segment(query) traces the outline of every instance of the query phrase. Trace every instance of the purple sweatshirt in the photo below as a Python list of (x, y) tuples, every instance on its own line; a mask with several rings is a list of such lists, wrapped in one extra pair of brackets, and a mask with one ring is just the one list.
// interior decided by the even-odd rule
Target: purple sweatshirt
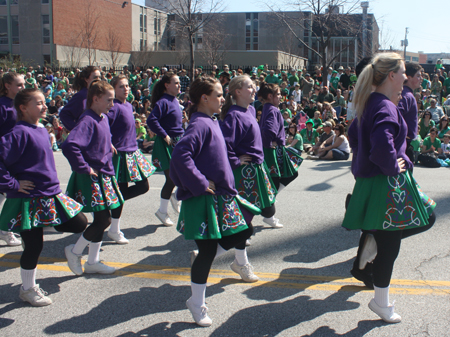
[(285, 145), (285, 138), (284, 121), (282, 116), (280, 110), (273, 105), (266, 102), (263, 107), (260, 123), (262, 142), (264, 148), (270, 148), (273, 146), (271, 144), (274, 140), (279, 145)]
[(417, 136), (418, 122), (418, 109), (416, 100), (414, 96), (413, 90), (407, 86), (404, 86), (402, 93), (402, 97), (398, 105), (398, 109), (402, 115), (408, 127), (407, 140), (408, 143), (412, 141)]
[(209, 185), (208, 179), (215, 183), (215, 194), (220, 195), (237, 195), (233, 173), (228, 159), (226, 145), (218, 121), (201, 112), (196, 112), (192, 116), (188, 127), (184, 135), (174, 148), (172, 155), (170, 166), (170, 176), (175, 184), (178, 188), (177, 197), (180, 201), (193, 197), (203, 195), (210, 195), (206, 190)]
[(13, 105), (13, 99), (3, 95), (0, 99), (0, 137), (2, 137), (12, 130), (17, 120), (17, 113)]
[(184, 131), (182, 127), (182, 114), (180, 106), (178, 101), (176, 97), (166, 94), (164, 94), (157, 102), (147, 120), (147, 124), (151, 130), (159, 136), (165, 138), (168, 134), (171, 138), (183, 135)]
[[(43, 196), (51, 196), (61, 193), (52, 149), (50, 148), (49, 137), (47, 130), (25, 122), (19, 121), (14, 127), (11, 132), (0, 139), (0, 192), (7, 192), (7, 198), (29, 198)], [(28, 180), (34, 182), (35, 188), (28, 194), (17, 192), (20, 187), (19, 180)]]
[(227, 145), (228, 157), (233, 170), (241, 165), (240, 163), (239, 156), (244, 155), (248, 155), (252, 157), (252, 163), (261, 164), (264, 160), (264, 156), (263, 152), (261, 134), (256, 118), (256, 114), (255, 109), (251, 106), (246, 109), (236, 105), (232, 105), (229, 110), (224, 120), (220, 122), (220, 126)]
[(132, 105), (128, 102), (124, 103), (115, 99), (114, 102), (114, 106), (110, 110), (107, 115), (108, 118), (112, 136), (112, 143), (117, 151), (128, 152), (135, 152), (138, 148), (136, 138), (136, 131)]
[(398, 175), (400, 170), (397, 159), (402, 157), (405, 161), (406, 170), (414, 167), (405, 153), (406, 147), (406, 137), (408, 129), (406, 123), (394, 104), (385, 96), (379, 93), (373, 92), (368, 99), (360, 126), (356, 118), (352, 123), (348, 132), (350, 144), (353, 150), (352, 172), (355, 177), (369, 178), (381, 174), (388, 176), (393, 176)]
[(59, 116), (64, 126), (70, 131), (74, 128), (83, 113), (86, 108), (86, 103), (88, 90), (87, 88), (83, 88), (70, 99), (68, 103), (60, 112)]
[(90, 167), (106, 175), (115, 175), (112, 159), (111, 136), (108, 118), (103, 114), (100, 116), (88, 108), (83, 114), (75, 127), (70, 133), (67, 139), (62, 145), (62, 150), (64, 155), (68, 160), (73, 171), (82, 174), (90, 174)]

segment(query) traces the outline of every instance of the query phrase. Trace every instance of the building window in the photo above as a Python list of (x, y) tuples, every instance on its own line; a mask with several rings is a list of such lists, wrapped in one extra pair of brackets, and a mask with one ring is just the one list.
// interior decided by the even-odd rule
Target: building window
[(246, 44), (246, 50), (251, 50), (251, 45), (250, 44)]
[(42, 33), (43, 39), (43, 44), (49, 44), (50, 42), (50, 28), (49, 19), (49, 15), (42, 15), (42, 25), (43, 29)]
[(19, 44), (19, 23), (18, 16), (11, 16), (12, 35), (12, 44)]
[(170, 37), (169, 44), (169, 49), (171, 50), (175, 50), (176, 46), (175, 41), (176, 43), (175, 37)]
[(0, 16), (0, 45), (7, 45), (8, 43), (8, 35), (7, 30), (8, 32), (7, 25), (7, 17), (5, 16)]
[[(11, 5), (18, 5), (18, 1), (20, 0), (9, 0), (10, 6)], [(8, 0), (0, 0), (0, 6), (6, 6), (7, 4), (7, 2)]]
[(51, 64), (51, 60), (50, 55), (43, 55), (44, 60), (44, 64), (46, 65), (50, 65)]
[(49, 0), (42, 0), (42, 2), (40, 3), (45, 4), (49, 4)]
[(147, 15), (144, 15), (143, 23), (144, 27), (144, 33), (147, 33)]
[(253, 50), (258, 50), (258, 44), (253, 44)]
[(143, 15), (141, 12), (140, 17), (140, 32), (143, 32)]

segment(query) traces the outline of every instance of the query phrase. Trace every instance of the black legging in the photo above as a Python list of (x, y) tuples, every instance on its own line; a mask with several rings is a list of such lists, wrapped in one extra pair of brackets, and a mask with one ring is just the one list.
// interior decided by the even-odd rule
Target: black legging
[(221, 239), (217, 240), (195, 240), (199, 252), (191, 268), (191, 282), (199, 284), (206, 284), (208, 276), (217, 251), (217, 243), (226, 250), (233, 248), (242, 250), (245, 249), (245, 241), (253, 234), (253, 226), (250, 222), (247, 229), (235, 234), (229, 236), (225, 236)]
[(389, 286), (392, 274), (394, 263), (400, 250), (401, 240), (408, 237), (428, 230), (434, 225), (436, 218), (434, 211), (428, 219), (429, 223), (428, 225), (416, 228), (404, 230), (389, 231), (379, 230), (369, 233), (373, 234), (377, 244), (377, 255), (373, 263), (373, 275), (374, 285), (377, 287), (384, 288)]
[(173, 191), (175, 187), (175, 185), (170, 177), (169, 172), (171, 170), (165, 170), (164, 173), (166, 180), (164, 185), (161, 191), (161, 198), (164, 199), (169, 200)]
[[(124, 199), (124, 200), (128, 200), (138, 196), (144, 194), (149, 190), (149, 186), (148, 179), (144, 179), (135, 183), (134, 185), (128, 187), (128, 183), (119, 183), (119, 187), (121, 192)], [(123, 205), (121, 205), (121, 206), (111, 211), (112, 218), (116, 219), (120, 218), (123, 209)]]
[[(24, 250), (21, 257), (20, 261), (20, 265), (22, 269), (31, 270), (36, 268), (40, 254), (43, 248), (43, 227), (37, 227), (19, 233), (24, 244)], [(84, 231), (87, 225), (87, 220), (84, 214), (80, 213), (76, 215), (76, 216), (62, 224), (54, 227), (58, 232), (80, 233)]]
[(263, 216), (265, 218), (270, 218), (274, 215), (276, 211), (275, 207), (275, 203), (272, 204), (272, 205), (261, 210), (261, 216)]
[(98, 212), (94, 212), (94, 219), (90, 226), (84, 231), (83, 236), (88, 241), (97, 243), (102, 241), (104, 232), (106, 228), (108, 228), (111, 223), (111, 212), (107, 209)]
[(273, 177), (272, 176), (272, 181), (273, 181), (276, 188), (278, 190), (281, 184), (285, 186), (286, 186), (289, 184), (298, 177), (298, 172), (294, 172), (296, 173), (292, 176), (287, 178)]

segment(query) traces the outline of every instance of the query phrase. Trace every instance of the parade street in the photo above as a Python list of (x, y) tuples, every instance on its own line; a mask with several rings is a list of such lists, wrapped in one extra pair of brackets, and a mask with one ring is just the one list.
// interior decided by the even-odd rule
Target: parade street
[[(402, 316), (402, 323), (388, 325), (367, 307), (374, 293), (350, 275), (360, 233), (341, 228), (345, 210), (344, 203), (347, 193), (351, 193), (354, 182), (350, 169), (351, 161), (332, 162), (305, 160), (299, 170), (299, 177), (277, 197), (276, 216), (285, 227), (276, 230), (264, 224), (261, 216), (254, 219), (255, 233), (248, 248), (249, 260), (260, 280), (255, 283), (245, 283), (230, 268), (235, 251), (227, 252), (214, 262), (208, 281), (206, 301), (213, 324), (207, 328), (197, 327), (185, 303), (190, 295), (190, 251), (196, 248), (195, 243), (184, 239), (174, 228), (161, 225), (154, 214), (158, 208), (161, 188), (164, 183), (164, 174), (155, 174), (149, 179), (150, 192), (126, 202), (121, 220), (122, 231), (130, 241), (127, 245), (114, 244), (105, 234), (101, 256), (105, 263), (118, 269), (115, 274), (75, 276), (68, 268), (64, 253), (64, 246), (75, 243), (80, 235), (47, 233), (37, 272), (37, 281), (53, 301), (52, 306), (33, 307), (19, 299), (20, 276), (19, 263), (22, 247), (0, 246), (0, 336), (243, 336), (448, 336), (450, 309), (450, 168), (415, 168), (414, 176), (426, 194), (436, 201), (436, 223), (431, 230), (404, 240), (393, 271), (390, 293), (391, 302), (395, 300), (395, 311)], [(65, 190), (71, 171), (66, 159), (59, 151), (55, 157), (61, 188)], [(177, 215), (169, 205), (170, 218), (176, 223)]]

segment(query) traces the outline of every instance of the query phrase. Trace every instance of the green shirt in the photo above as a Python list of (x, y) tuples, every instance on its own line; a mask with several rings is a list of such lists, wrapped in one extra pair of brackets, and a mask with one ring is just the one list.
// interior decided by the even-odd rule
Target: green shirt
[(293, 140), (297, 140), (296, 144), (292, 147), (298, 150), (302, 151), (304, 150), (303, 145), (303, 140), (302, 136), (298, 133), (296, 133)]
[(443, 85), (446, 95), (450, 94), (450, 78), (446, 78), (444, 81)]
[(332, 89), (333, 87), (335, 92), (338, 88), (339, 79), (336, 75), (335, 77), (331, 77), (330, 82)]
[(29, 89), (31, 88), (35, 88), (35, 85), (36, 81), (32, 76), (31, 78), (27, 78), (25, 81), (25, 88)]
[(140, 138), (140, 139), (144, 139), (146, 134), (147, 134), (145, 127), (141, 125), (140, 127), (136, 127), (136, 136), (140, 134), (142, 134)]
[(289, 116), (289, 118), (292, 118), (292, 114), (290, 110), (286, 108), (287, 109), (281, 109), (280, 111), (283, 116), (284, 112), (288, 112)]
[(316, 141), (316, 137), (317, 138), (320, 136), (314, 128), (310, 131), (309, 132), (307, 128), (300, 130), (300, 135), (302, 136), (304, 145), (305, 144), (308, 144), (315, 145)]
[(288, 78), (289, 83), (290, 87), (294, 87), (295, 85), (295, 83), (300, 84), (299, 81), (299, 79), (297, 75), (290, 75)]
[(435, 151), (437, 151), (440, 147), (441, 149), (441, 141), (436, 137), (434, 142), (431, 142), (431, 138), (430, 137), (426, 137), (423, 142), (423, 146), (425, 146), (425, 150), (429, 150), (433, 145), (435, 147)]
[(420, 152), (420, 147), (422, 140), (421, 136), (420, 135), (416, 135), (418, 136), (412, 141), (411, 142), (411, 146), (412, 146), (414, 151), (419, 152)]
[(279, 84), (279, 80), (278, 76), (274, 75), (273, 76), (269, 75), (267, 77), (266, 75), (265, 81), (268, 83)]

